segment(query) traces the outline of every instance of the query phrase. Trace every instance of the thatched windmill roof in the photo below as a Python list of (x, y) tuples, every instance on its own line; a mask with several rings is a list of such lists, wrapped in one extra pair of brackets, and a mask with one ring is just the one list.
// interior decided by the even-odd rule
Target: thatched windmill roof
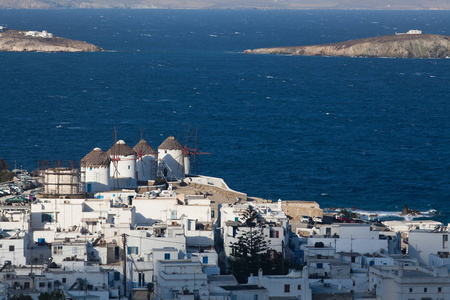
[(134, 151), (139, 155), (156, 155), (157, 153), (157, 151), (150, 146), (145, 139), (141, 139), (138, 144), (136, 144), (133, 148)]
[(116, 142), (107, 152), (108, 155), (112, 156), (116, 155), (117, 156), (123, 156), (136, 155), (136, 152), (122, 140), (120, 140)]
[(94, 148), (91, 152), (81, 159), (81, 167), (91, 168), (108, 167), (110, 164), (110, 160), (111, 162), (110, 156), (99, 148)]
[(182, 145), (172, 136), (169, 136), (158, 148), (158, 149), (169, 150), (179, 150), (183, 149)]

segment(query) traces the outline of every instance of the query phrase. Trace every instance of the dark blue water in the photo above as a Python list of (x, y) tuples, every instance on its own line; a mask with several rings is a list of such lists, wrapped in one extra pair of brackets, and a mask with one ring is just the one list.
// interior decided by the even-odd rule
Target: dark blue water
[(97, 146), (106, 151), (114, 142), (114, 125), (119, 137), (134, 147), (141, 134), (156, 148), (170, 134), (182, 138), (186, 123), (198, 128), (200, 149), (214, 154), (200, 157), (199, 173), (224, 178), (231, 188), (256, 196), (272, 199), (314, 200), (323, 207), (342, 206), (371, 210), (400, 211), (404, 204), (423, 211), (436, 208), (441, 214), (433, 218), (447, 221), (449, 213), (450, 181), (450, 59), (409, 59), (298, 57), (241, 54), (247, 48), (326, 43), (420, 29), (425, 33), (450, 35), (450, 12), (298, 11), (225, 10), (221, 11), (133, 10), (60, 10), (56, 11), (0, 10), (0, 22), (12, 29), (47, 30), (59, 36), (91, 42), (109, 51), (100, 53), (0, 53), (0, 155), (12, 165), (16, 162), (31, 170), (37, 167), (37, 160), (80, 159)]

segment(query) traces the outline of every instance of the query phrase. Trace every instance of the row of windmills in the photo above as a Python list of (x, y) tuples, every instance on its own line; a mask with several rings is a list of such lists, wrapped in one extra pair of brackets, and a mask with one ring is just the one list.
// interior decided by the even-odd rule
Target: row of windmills
[(171, 181), (183, 179), (190, 172), (189, 153), (185, 155), (181, 144), (171, 135), (159, 146), (156, 152), (143, 138), (132, 148), (122, 140), (117, 141), (106, 153), (99, 148), (95, 148), (81, 160), (81, 171), (84, 176), (84, 191), (93, 194), (97, 192), (120, 188), (130, 188), (135, 187), (139, 184), (145, 184), (149, 181), (153, 181), (158, 177)]

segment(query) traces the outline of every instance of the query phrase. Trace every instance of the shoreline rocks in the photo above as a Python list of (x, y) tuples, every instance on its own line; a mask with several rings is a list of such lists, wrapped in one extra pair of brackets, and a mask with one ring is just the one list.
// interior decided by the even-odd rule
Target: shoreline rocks
[(50, 37), (30, 36), (26, 35), (27, 31), (13, 30), (7, 30), (0, 33), (0, 51), (13, 52), (98, 52), (103, 50), (100, 47), (83, 41), (72, 40), (59, 37)]
[(399, 34), (345, 41), (343, 42), (319, 45), (282, 47), (251, 49), (245, 50), (244, 53), (259, 54), (277, 54), (288, 55), (311, 56), (332, 56), (355, 57), (381, 57), (404, 58), (450, 58), (450, 37), (446, 36), (429, 34)]

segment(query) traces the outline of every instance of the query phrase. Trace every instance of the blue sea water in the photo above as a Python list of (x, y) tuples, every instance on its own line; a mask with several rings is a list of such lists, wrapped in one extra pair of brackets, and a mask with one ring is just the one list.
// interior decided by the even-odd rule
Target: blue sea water
[(183, 132), (187, 123), (198, 128), (199, 149), (214, 154), (200, 156), (199, 173), (223, 178), (231, 188), (256, 196), (271, 199), (316, 201), (323, 207), (356, 207), (369, 211), (399, 212), (405, 205), (423, 211), (438, 210), (433, 219), (450, 222), (450, 210), (447, 205), (450, 195), (450, 59), (408, 59), (276, 56), (242, 54), (243, 50), (251, 48), (328, 43), (420, 29), (425, 33), (450, 35), (450, 11), (303, 11), (215, 10), (0, 10), (0, 22), (11, 29), (32, 30), (47, 30), (55, 35), (94, 43), (108, 51), (97, 53), (0, 53), (0, 157), (31, 170), (36, 168), (38, 160), (79, 160), (96, 146), (108, 151), (114, 141), (114, 125), (118, 131), (118, 137), (133, 147), (142, 135), (155, 149), (170, 134), (184, 142)]

